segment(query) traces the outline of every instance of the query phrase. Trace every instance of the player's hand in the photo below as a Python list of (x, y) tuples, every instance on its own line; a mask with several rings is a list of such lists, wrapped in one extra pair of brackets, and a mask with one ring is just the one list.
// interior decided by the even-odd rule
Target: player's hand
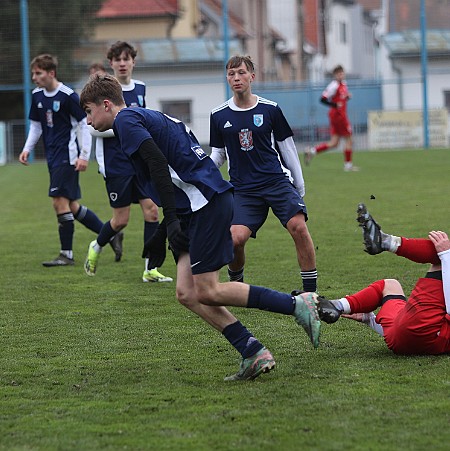
[(351, 314), (341, 314), (341, 317), (354, 320), (355, 321), (359, 322), (363, 322), (364, 316), (364, 314), (362, 313), (355, 313)]
[(24, 150), (20, 153), (19, 158), (19, 162), (24, 165), (29, 165), (28, 159), (29, 157), (29, 151)]
[(156, 267), (160, 267), (164, 263), (166, 256), (166, 245), (167, 231), (166, 226), (163, 220), (159, 225), (156, 231), (150, 239), (145, 242), (142, 254), (142, 258), (148, 258), (148, 269), (152, 269)]
[(75, 170), (81, 172), (87, 171), (86, 170), (88, 165), (88, 161), (78, 158), (75, 163)]
[(167, 225), (167, 232), (169, 243), (170, 248), (175, 254), (179, 254), (184, 253), (189, 251), (189, 239), (181, 229), (180, 221), (177, 219)]
[(450, 249), (450, 241), (446, 233), (441, 231), (431, 231), (429, 234), (429, 238), (433, 243), (437, 253), (442, 252)]

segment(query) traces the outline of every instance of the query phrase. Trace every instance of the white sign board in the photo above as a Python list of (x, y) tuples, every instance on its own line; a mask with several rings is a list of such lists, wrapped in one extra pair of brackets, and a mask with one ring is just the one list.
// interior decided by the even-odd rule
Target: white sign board
[[(374, 149), (405, 148), (417, 148), (424, 147), (424, 133), (422, 115), (422, 111), (370, 111), (368, 114), (368, 134), (369, 148)], [(448, 147), (448, 113), (446, 109), (434, 109), (429, 111), (428, 117), (429, 119), (429, 143), (430, 147)]]
[(6, 164), (7, 160), (7, 155), (6, 150), (7, 152), (6, 145), (6, 130), (5, 123), (1, 122), (0, 123), (0, 166), (2, 166)]

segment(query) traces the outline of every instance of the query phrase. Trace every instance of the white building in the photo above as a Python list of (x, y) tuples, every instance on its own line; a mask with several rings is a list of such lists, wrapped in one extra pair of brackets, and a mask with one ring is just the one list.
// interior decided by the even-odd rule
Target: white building
[[(381, 60), (383, 67), (383, 105), (386, 110), (402, 110), (421, 109), (423, 105), (423, 86), (421, 51), (421, 34), (419, 30), (385, 34), (382, 39), (382, 51), (384, 56)], [(429, 108), (450, 108), (450, 31), (444, 30), (426, 30), (427, 52), (426, 70), (427, 82), (427, 100)]]

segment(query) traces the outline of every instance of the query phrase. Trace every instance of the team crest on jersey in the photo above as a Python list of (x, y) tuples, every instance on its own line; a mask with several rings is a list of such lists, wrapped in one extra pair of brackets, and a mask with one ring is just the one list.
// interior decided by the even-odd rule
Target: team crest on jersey
[(247, 129), (244, 129), (239, 132), (239, 139), (241, 147), (241, 150), (245, 151), (249, 151), (253, 149), (253, 142), (252, 131)]
[(141, 106), (141, 108), (144, 104), (144, 99), (142, 95), (140, 95), (136, 96), (138, 97), (139, 106)]
[(194, 145), (196, 146), (192, 146), (191, 149), (199, 159), (199, 160), (203, 160), (207, 155), (204, 151), (199, 145)]
[(118, 197), (118, 194), (115, 192), (111, 192), (110, 194), (110, 198), (112, 201), (116, 201)]
[(257, 114), (253, 115), (253, 121), (255, 126), (259, 127), (263, 125), (263, 115), (261, 114)]
[(60, 109), (60, 101), (55, 101), (57, 100), (53, 101), (53, 110), (54, 112), (58, 112)]

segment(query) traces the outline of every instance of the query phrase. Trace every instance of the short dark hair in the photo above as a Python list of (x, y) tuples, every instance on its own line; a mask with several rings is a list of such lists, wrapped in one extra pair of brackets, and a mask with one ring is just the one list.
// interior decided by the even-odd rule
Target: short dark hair
[(344, 72), (344, 69), (342, 65), (337, 65), (333, 70), (332, 72), (333, 74), (334, 75), (339, 72)]
[(112, 45), (108, 51), (107, 55), (107, 59), (111, 61), (115, 58), (119, 58), (122, 53), (123, 52), (124, 52), (128, 55), (134, 60), (137, 54), (137, 50), (130, 44), (124, 41), (118, 41)]
[(236, 55), (231, 57), (228, 61), (226, 65), (226, 69), (233, 69), (238, 67), (243, 63), (245, 64), (249, 72), (254, 73), (255, 70), (253, 62), (250, 56)]
[(103, 100), (107, 99), (118, 106), (125, 104), (122, 88), (116, 78), (109, 74), (103, 74), (98, 72), (90, 76), (89, 80), (84, 87), (80, 95), (80, 104), (83, 109), (85, 109), (88, 103), (93, 103), (99, 106)]
[(49, 54), (41, 54), (32, 59), (31, 63), (30, 64), (31, 70), (33, 67), (37, 67), (43, 70), (48, 71), (55, 71), (55, 75), (57, 70), (58, 62), (57, 57), (54, 56)]

